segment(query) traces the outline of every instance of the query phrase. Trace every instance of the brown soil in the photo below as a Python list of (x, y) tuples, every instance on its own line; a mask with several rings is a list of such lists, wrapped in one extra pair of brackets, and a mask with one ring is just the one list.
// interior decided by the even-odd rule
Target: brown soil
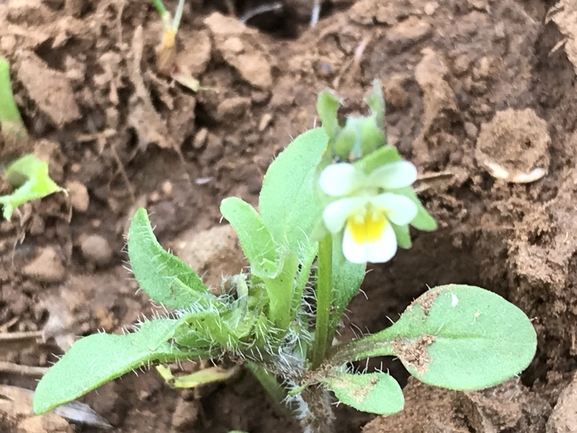
[[(420, 196), (441, 226), (435, 233), (415, 233), (413, 249), (400, 252), (391, 263), (373, 268), (364, 285), (365, 295), (354, 298), (341, 339), (351, 338), (355, 332), (382, 329), (428, 286), (453, 282), (480, 285), (505, 296), (532, 317), (539, 336), (538, 356), (520, 378), (491, 390), (467, 394), (433, 389), (410, 380), (406, 386), (407, 410), (391, 418), (376, 418), (338, 407), (338, 432), (538, 432), (557, 433), (577, 431), (574, 372), (577, 352), (577, 168), (577, 93), (574, 88), (576, 6), (568, 1), (557, 4), (536, 0), (358, 0), (325, 2), (320, 23), (312, 29), (307, 26), (311, 0), (285, 0), (285, 8), (251, 19), (247, 28), (228, 12), (227, 2), (188, 0), (178, 40), (182, 61), (206, 89), (195, 94), (157, 74), (154, 50), (162, 28), (154, 9), (144, 0), (0, 0), (0, 53), (10, 59), (17, 102), (35, 142), (16, 149), (17, 154), (32, 150), (50, 161), (51, 177), (71, 191), (68, 199), (61, 193), (21, 207), (10, 222), (0, 222), (0, 334), (30, 332), (27, 338), (0, 341), (0, 361), (25, 366), (47, 366), (81, 334), (118, 331), (151, 311), (150, 301), (136, 287), (124, 267), (123, 236), (132, 211), (140, 205), (149, 209), (161, 244), (175, 249), (203, 273), (211, 268), (211, 283), (245, 265), (230, 258), (236, 243), (227, 229), (218, 231), (220, 199), (233, 194), (255, 204), (267, 165), (296, 135), (315, 125), (315, 94), (328, 85), (347, 98), (346, 113), (365, 109), (361, 100), (375, 77), (382, 81), (387, 101), (388, 139), (430, 179), (420, 183)], [(226, 432), (235, 428), (251, 432), (298, 432), (296, 424), (270, 402), (254, 378), (243, 372), (226, 383), (184, 392), (169, 389), (154, 372), (120, 378), (81, 399), (111, 423), (115, 432)], [(0, 387), (0, 432), (94, 432), (96, 427), (63, 424), (61, 417), (30, 418), (28, 394)], [(34, 389), (35, 372), (15, 373), (0, 363), (0, 384)], [(262, 2), (231, 2), (238, 16)], [(405, 385), (406, 373), (394, 362), (387, 364)], [(215, 253), (198, 255), (199, 245), (219, 245)], [(0, 155), (5, 163), (14, 146), (6, 142)], [(382, 366), (377, 359), (368, 368)]]

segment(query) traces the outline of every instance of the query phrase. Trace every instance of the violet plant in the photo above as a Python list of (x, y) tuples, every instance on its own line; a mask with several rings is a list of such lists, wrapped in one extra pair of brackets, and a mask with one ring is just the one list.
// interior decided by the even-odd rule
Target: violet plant
[(341, 102), (330, 89), (320, 93), (317, 108), (323, 126), (301, 134), (271, 164), (265, 176), (259, 198), (259, 211), (236, 196), (224, 199), (220, 211), (236, 231), (251, 269), (226, 279), (221, 296), (214, 295), (186, 263), (163, 249), (155, 238), (145, 209), (138, 209), (132, 220), (128, 237), (128, 255), (135, 277), (144, 292), (171, 313), (139, 323), (133, 332), (123, 335), (97, 334), (79, 339), (39, 382), (33, 401), (34, 413), (44, 413), (134, 369), (155, 364), (170, 386), (187, 387), (230, 377), (226, 369), (211, 369), (176, 379), (162, 364), (183, 360), (231, 361), (248, 367), (276, 400), (289, 404), (300, 421), (305, 432), (332, 432), (333, 403), (340, 402), (362, 411), (383, 415), (393, 414), (403, 409), (403, 393), (397, 381), (385, 371), (361, 372), (354, 369), (352, 362), (376, 356), (396, 356), (413, 376), (427, 384), (457, 390), (476, 390), (494, 386), (516, 375), (528, 366), (536, 352), (536, 334), (530, 321), (521, 310), (498, 295), (478, 287), (454, 284), (429, 289), (409, 306), (396, 323), (377, 333), (339, 344), (334, 337), (346, 307), (358, 291), (365, 276), (367, 262), (388, 262), (399, 248), (411, 247), (410, 225), (419, 230), (435, 230), (436, 224), (410, 187), (417, 177), (417, 169), (388, 144), (384, 130), (384, 98), (377, 80), (366, 100), (371, 114), (339, 122), (336, 115)]

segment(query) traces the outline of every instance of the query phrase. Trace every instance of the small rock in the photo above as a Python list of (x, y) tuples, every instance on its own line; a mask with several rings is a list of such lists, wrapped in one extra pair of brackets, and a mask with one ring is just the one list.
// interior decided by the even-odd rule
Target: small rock
[(273, 118), (272, 114), (268, 113), (265, 113), (262, 117), (258, 128), (259, 132), (263, 132), (270, 124), (272, 122)]
[(468, 56), (463, 54), (459, 56), (454, 60), (453, 65), (453, 73), (458, 76), (465, 74), (469, 69), (470, 68), (471, 60)]
[(65, 270), (60, 257), (54, 248), (50, 247), (47, 247), (42, 249), (35, 259), (23, 267), (21, 272), (25, 276), (42, 283), (57, 283), (63, 281), (65, 274)]
[(173, 183), (167, 180), (161, 185), (161, 189), (165, 197), (171, 197), (173, 193), (174, 188)]
[(103, 237), (99, 235), (90, 235), (83, 240), (81, 244), (81, 251), (86, 260), (98, 266), (105, 266), (111, 261), (113, 253), (107, 240)]
[(436, 2), (427, 2), (424, 6), (424, 10), (425, 14), (429, 15), (429, 16), (433, 15), (439, 6), (440, 5)]
[(222, 121), (227, 120), (232, 120), (241, 117), (248, 109), (251, 105), (251, 101), (250, 98), (242, 97), (233, 97), (224, 99), (219, 105), (217, 110), (217, 114), (218, 118)]
[(251, 95), (251, 99), (254, 104), (257, 105), (264, 105), (269, 101), (271, 96), (270, 92), (260, 91), (253, 91)]
[(208, 129), (206, 128), (201, 128), (195, 135), (193, 141), (193, 146), (195, 149), (199, 149), (203, 147), (205, 143), (208, 136)]
[(74, 210), (81, 212), (86, 212), (89, 206), (89, 196), (88, 191), (85, 185), (77, 181), (71, 181), (66, 183), (65, 188), (69, 195), (71, 204)]
[(465, 132), (468, 138), (473, 139), (477, 137), (478, 132), (478, 128), (471, 122), (465, 122), (464, 126)]

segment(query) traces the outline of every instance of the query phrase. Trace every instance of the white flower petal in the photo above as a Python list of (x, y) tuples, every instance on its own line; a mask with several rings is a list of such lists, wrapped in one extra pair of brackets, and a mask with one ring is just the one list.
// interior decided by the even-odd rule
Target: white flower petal
[(385, 209), (387, 218), (396, 225), (407, 225), (417, 216), (417, 207), (414, 202), (407, 197), (403, 195), (391, 193), (384, 193), (370, 199), (370, 201), (374, 206)]
[(367, 199), (359, 198), (343, 198), (335, 201), (329, 204), (323, 211), (323, 220), (328, 231), (334, 234), (339, 233), (343, 228), (347, 219), (355, 210), (360, 208), (367, 203)]
[(395, 189), (410, 186), (417, 178), (417, 169), (413, 163), (406, 161), (396, 161), (379, 167), (371, 172), (368, 177), (368, 182), (370, 185), (387, 189)]
[(344, 232), (342, 248), (343, 254), (348, 261), (354, 263), (366, 263), (367, 259), (365, 249), (365, 245), (356, 243), (351, 232), (349, 228), (347, 227)]
[(336, 164), (331, 164), (324, 168), (319, 177), (319, 184), (324, 193), (334, 197), (345, 196), (351, 193), (357, 186), (362, 179), (363, 173), (361, 172), (351, 164), (347, 163), (334, 163)]
[(346, 259), (353, 263), (364, 263), (368, 262), (377, 263), (383, 263), (389, 261), (395, 254), (397, 250), (397, 243), (394, 231), (391, 225), (387, 223), (379, 239), (374, 241), (361, 244), (356, 243), (351, 232), (348, 227), (345, 230), (343, 238), (343, 253)]
[(365, 245), (365, 253), (368, 262), (375, 263), (382, 263), (387, 262), (393, 258), (397, 250), (397, 242), (395, 233), (391, 225), (387, 224), (380, 239)]

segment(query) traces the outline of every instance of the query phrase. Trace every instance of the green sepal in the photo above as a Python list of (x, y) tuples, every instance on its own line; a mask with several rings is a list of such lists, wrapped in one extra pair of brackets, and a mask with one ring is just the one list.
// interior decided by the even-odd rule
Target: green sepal
[(393, 223), (390, 223), (395, 233), (396, 238), (398, 246), (401, 248), (407, 249), (411, 248), (412, 244), (410, 233), (408, 225), (400, 226)]
[(371, 115), (377, 127), (381, 130), (385, 130), (385, 100), (381, 85), (379, 80), (375, 79), (373, 82), (373, 89), (371, 93), (365, 98), (365, 101), (369, 106), (371, 110)]
[(433, 231), (437, 229), (437, 224), (433, 217), (429, 214), (411, 187), (406, 187), (389, 191), (391, 192), (404, 195), (413, 201), (417, 207), (417, 214), (415, 218), (411, 221), (410, 225), (422, 231)]
[(317, 101), (317, 112), (322, 123), (322, 126), (328, 136), (329, 137), (333, 138), (337, 137), (341, 130), (338, 119), (338, 110), (343, 101), (333, 90), (326, 88), (319, 93)]
[(372, 372), (374, 373), (358, 374), (337, 373), (321, 380), (323, 384), (334, 392), (336, 397), (343, 403), (360, 411), (382, 415), (392, 415), (402, 410), (404, 406), (404, 397), (400, 386), (396, 380), (388, 374), (380, 372)]
[(366, 174), (370, 173), (376, 169), (386, 164), (403, 160), (397, 149), (392, 146), (386, 145), (365, 156), (361, 159), (353, 163), (354, 166), (358, 168)]

